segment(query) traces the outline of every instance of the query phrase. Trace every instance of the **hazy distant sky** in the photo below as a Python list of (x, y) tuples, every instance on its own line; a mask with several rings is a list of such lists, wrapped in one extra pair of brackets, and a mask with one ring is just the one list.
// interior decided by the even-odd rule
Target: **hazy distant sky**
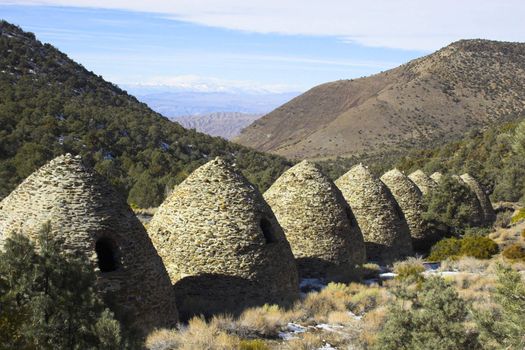
[(525, 41), (525, 1), (521, 0), (318, 0), (142, 0), (0, 0), (0, 17), (36, 34), (41, 41), (51, 43), (90, 70), (117, 84), (163, 85), (198, 91), (227, 91), (232, 89), (251, 91), (303, 91), (322, 82), (359, 77), (382, 71), (423, 55), (461, 38), (483, 38), (513, 41)]

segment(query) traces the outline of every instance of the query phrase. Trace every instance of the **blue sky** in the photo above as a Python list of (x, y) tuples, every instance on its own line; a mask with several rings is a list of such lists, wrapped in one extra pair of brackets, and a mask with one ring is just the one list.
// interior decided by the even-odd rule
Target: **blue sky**
[[(166, 1), (110, 0), (75, 1), (55, 0), (15, 1), (0, 0), (0, 17), (36, 34), (41, 41), (51, 43), (90, 70), (117, 84), (126, 85), (167, 86), (190, 91), (227, 91), (231, 90), (284, 92), (289, 91), (303, 91), (320, 83), (369, 75), (391, 68), (432, 51), (454, 40), (461, 38), (483, 37), (504, 40), (524, 40), (525, 36), (521, 23), (525, 8), (519, 1), (501, 0), (497, 5), (488, 1), (478, 0), (476, 9), (457, 7), (439, 21), (435, 20), (447, 0), (421, 7), (420, 0), (376, 1), (376, 6), (367, 7), (352, 1), (327, 0), (323, 2), (256, 0), (252, 1), (214, 0), (191, 1), (187, 0)], [(495, 24), (488, 24), (483, 20), (490, 15)], [(462, 4), (467, 5), (472, 0), (463, 0)], [(501, 14), (494, 19), (494, 10)], [(394, 1), (398, 6), (390, 7)]]

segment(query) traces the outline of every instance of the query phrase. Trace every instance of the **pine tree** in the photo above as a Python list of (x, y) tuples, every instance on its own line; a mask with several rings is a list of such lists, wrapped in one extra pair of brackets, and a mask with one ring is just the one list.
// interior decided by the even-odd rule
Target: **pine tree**
[(440, 277), (433, 277), (424, 281), (418, 286), (411, 286), (403, 285), (395, 292), (396, 302), (389, 307), (385, 325), (378, 336), (377, 349), (386, 350), (453, 350), (474, 349), (479, 348), (475, 335), (467, 332), (464, 326), (468, 313), (467, 307), (454, 288)]
[(5, 240), (4, 251), (0, 253), (0, 331), (1, 349), (120, 349), (122, 344), (120, 325), (113, 317), (95, 290), (96, 275), (86, 258), (74, 256), (63, 251), (61, 242), (52, 237), (50, 225), (46, 224), (42, 230), (35, 245), (23, 235), (15, 235)]
[(508, 266), (498, 265), (496, 270), (497, 276), (497, 284), (492, 298), (498, 307), (494, 310), (476, 310), (475, 316), (480, 332), (480, 336), (485, 349), (525, 349), (525, 285), (521, 277), (520, 273)]

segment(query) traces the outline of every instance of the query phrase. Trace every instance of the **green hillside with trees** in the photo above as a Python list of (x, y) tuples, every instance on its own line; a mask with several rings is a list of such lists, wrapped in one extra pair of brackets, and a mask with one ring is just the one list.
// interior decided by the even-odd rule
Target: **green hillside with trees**
[(291, 164), (283, 158), (254, 151), (219, 138), (212, 137), (184, 128), (155, 112), (129, 94), (86, 69), (49, 44), (41, 44), (34, 35), (4, 21), (0, 21), (0, 128), (0, 198), (5, 197), (26, 177), (50, 159), (67, 152), (81, 155), (92, 166), (126, 194), (130, 203), (140, 207), (158, 206), (168, 191), (196, 168), (216, 156), (223, 156), (234, 161), (248, 179), (263, 191)]
[(496, 127), (490, 128), (482, 132), (472, 132), (460, 141), (454, 142), (429, 150), (412, 151), (407, 155), (400, 158), (394, 165), (408, 173), (421, 168), (428, 174), (438, 171), (451, 174), (461, 174), (467, 172), (476, 177), (490, 194), (493, 201), (524, 201), (525, 194), (525, 119)]
[(347, 171), (354, 165), (361, 162), (369, 166), (372, 172), (379, 176), (395, 167), (408, 174), (418, 169), (422, 169), (428, 174), (438, 171), (444, 174), (462, 174), (467, 172), (477, 178), (491, 195), (492, 201), (517, 201), (525, 199), (525, 128), (525, 120), (521, 117), (512, 122), (499, 125), (494, 125), (482, 131), (471, 131), (459, 140), (440, 145), (433, 145), (426, 149), (415, 149), (404, 151), (387, 152), (371, 155), (366, 154), (351, 158), (340, 158), (318, 162), (331, 178), (336, 179)]

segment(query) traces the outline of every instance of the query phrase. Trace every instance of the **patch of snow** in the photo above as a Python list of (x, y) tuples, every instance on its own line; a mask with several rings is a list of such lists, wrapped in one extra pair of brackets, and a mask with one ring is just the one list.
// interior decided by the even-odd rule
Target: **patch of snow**
[(316, 350), (336, 350), (338, 349), (333, 347), (328, 343), (326, 343), (321, 347)]
[(288, 323), (287, 326), (287, 330), (291, 332), (298, 333), (302, 333), (306, 332), (306, 327), (302, 326), (298, 324), (292, 323)]
[(315, 328), (320, 329), (327, 331), (334, 332), (338, 332), (339, 330), (344, 328), (343, 326), (337, 325), (326, 324), (322, 323), (315, 326)]
[(307, 328), (295, 323), (288, 323), (286, 327), (286, 331), (279, 332), (278, 335), (280, 339), (286, 340), (297, 339), (296, 335), (299, 334), (307, 332)]
[(348, 310), (348, 313), (353, 319), (357, 320), (361, 320), (362, 318), (362, 316), (354, 314), (353, 312), (349, 311)]
[(383, 273), (379, 274), (379, 276), (381, 279), (385, 279), (386, 280), (395, 278), (397, 275), (396, 273), (390, 272), (385, 272), (387, 273)]
[(299, 286), (301, 292), (305, 293), (311, 291), (319, 291), (325, 288), (327, 284), (326, 283), (326, 282), (321, 279), (309, 278), (303, 278), (305, 279), (301, 279)]
[(422, 273), (425, 275), (430, 275), (449, 276), (453, 276), (469, 274), (471, 275), (475, 275), (476, 273), (467, 272), (457, 271), (426, 271)]

